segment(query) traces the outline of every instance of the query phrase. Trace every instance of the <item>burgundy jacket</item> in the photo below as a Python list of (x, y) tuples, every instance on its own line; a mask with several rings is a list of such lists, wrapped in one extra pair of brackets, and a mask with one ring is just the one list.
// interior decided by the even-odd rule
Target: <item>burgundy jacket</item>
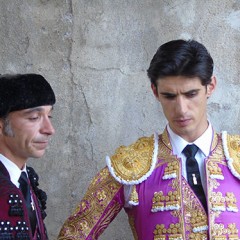
[(27, 208), (26, 207), (22, 193), (15, 185), (11, 182), (9, 174), (7, 170), (0, 161), (0, 240), (11, 240), (15, 239), (28, 240), (48, 240), (46, 229), (43, 220), (46, 216), (45, 210), (46, 208), (46, 201), (47, 197), (45, 192), (44, 192), (38, 188), (38, 176), (35, 172), (32, 167), (27, 167), (27, 170), (30, 182), (31, 183), (32, 195), (33, 200), (36, 207), (37, 221), (37, 226), (36, 231), (33, 238), (31, 231)]

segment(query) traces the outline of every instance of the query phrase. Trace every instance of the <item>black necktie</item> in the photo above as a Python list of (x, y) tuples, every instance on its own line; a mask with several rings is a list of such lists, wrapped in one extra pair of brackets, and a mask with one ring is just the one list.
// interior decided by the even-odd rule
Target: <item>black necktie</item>
[(31, 198), (30, 187), (27, 176), (26, 172), (22, 172), (18, 182), (20, 183), (19, 187), (22, 192), (25, 199), (26, 204), (28, 211), (28, 213), (31, 225), (32, 232), (33, 236), (35, 231), (36, 225), (36, 213), (34, 209), (33, 211), (33, 206), (31, 202)]
[(186, 157), (186, 164), (187, 176), (188, 182), (191, 187), (201, 202), (205, 209), (206, 211), (207, 209), (206, 198), (204, 192), (201, 181), (201, 175), (200, 177), (199, 167), (197, 162), (195, 158), (195, 156), (198, 150), (198, 148), (196, 145), (192, 144), (190, 145), (188, 145), (184, 148), (183, 153)]

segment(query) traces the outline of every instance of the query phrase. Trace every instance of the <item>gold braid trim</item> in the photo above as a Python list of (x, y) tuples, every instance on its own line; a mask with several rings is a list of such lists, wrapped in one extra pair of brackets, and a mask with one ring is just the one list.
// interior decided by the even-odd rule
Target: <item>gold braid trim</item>
[(119, 182), (123, 184), (129, 185), (138, 184), (147, 179), (148, 176), (150, 176), (155, 167), (157, 159), (158, 145), (158, 137), (156, 133), (155, 136), (147, 137), (143, 137), (137, 140), (135, 143), (128, 146), (120, 146), (116, 151), (114, 155), (110, 158), (107, 157), (107, 163), (110, 172), (115, 179)]
[(116, 194), (122, 186), (111, 176), (106, 166), (92, 181), (84, 197), (77, 207), (74, 212), (65, 222), (58, 236), (58, 240), (65, 240), (88, 239), (97, 239), (97, 236), (99, 236), (118, 213), (119, 213), (123, 206), (122, 207), (121, 203), (113, 199)]
[(240, 135), (230, 135), (226, 133), (228, 132), (222, 132), (222, 136), (224, 152), (225, 156), (226, 157), (229, 169), (230, 169), (234, 176), (240, 179)]

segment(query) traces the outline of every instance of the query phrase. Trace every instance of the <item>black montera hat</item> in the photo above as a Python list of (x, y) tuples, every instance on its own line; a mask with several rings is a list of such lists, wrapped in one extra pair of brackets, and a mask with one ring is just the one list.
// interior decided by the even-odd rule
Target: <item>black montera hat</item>
[(4, 75), (0, 75), (0, 117), (6, 116), (9, 112), (31, 108), (39, 106), (49, 105), (53, 105), (55, 102), (55, 95), (50, 85), (43, 76), (36, 74), (19, 74), (13, 75), (8, 74)]

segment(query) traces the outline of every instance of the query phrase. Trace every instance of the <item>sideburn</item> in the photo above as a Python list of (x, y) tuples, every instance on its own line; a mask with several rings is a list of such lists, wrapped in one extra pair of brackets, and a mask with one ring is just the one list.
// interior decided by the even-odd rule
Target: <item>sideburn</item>
[(14, 137), (14, 133), (11, 127), (11, 125), (8, 117), (7, 117), (3, 119), (3, 134), (6, 136), (10, 137)]

